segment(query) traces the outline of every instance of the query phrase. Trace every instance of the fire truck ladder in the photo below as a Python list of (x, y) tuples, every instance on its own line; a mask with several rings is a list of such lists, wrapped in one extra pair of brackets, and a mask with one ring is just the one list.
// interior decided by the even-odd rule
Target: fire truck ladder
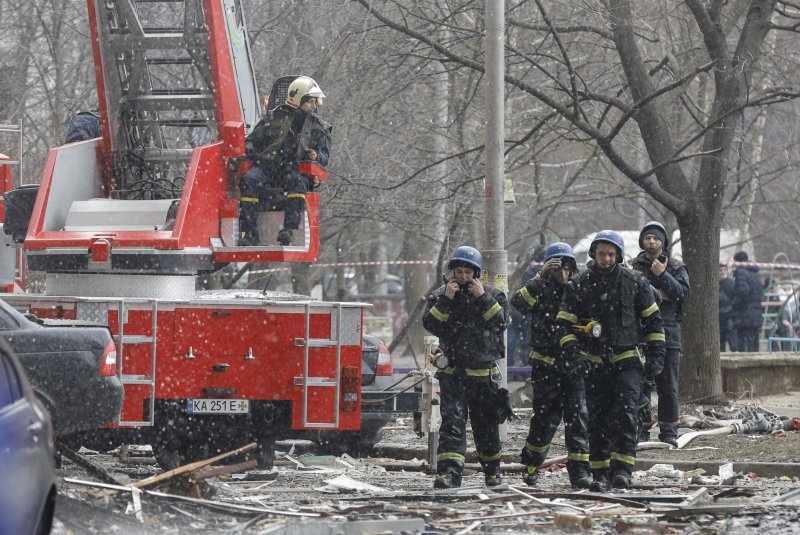
[(120, 198), (141, 199), (175, 198), (180, 196), (182, 181), (194, 147), (216, 141), (215, 103), (213, 98), (208, 48), (208, 30), (201, 0), (119, 0), (103, 3), (98, 9), (98, 30), (103, 49), (108, 111), (112, 142), (115, 188)]
[[(136, 334), (125, 334), (124, 328), (127, 316), (126, 302), (123, 298), (119, 301), (118, 312), (118, 335), (114, 337), (118, 350), (118, 377), (123, 385), (145, 385), (149, 386), (150, 393), (146, 420), (138, 421), (125, 421), (120, 417), (119, 426), (154, 426), (154, 408), (155, 403), (157, 339), (158, 302), (154, 299), (144, 300), (151, 305), (151, 336)], [(149, 375), (125, 374), (123, 370), (124, 350), (126, 346), (150, 344), (151, 350), (150, 371)]]
[[(339, 428), (339, 401), (341, 394), (341, 375), (342, 303), (337, 303), (331, 309), (331, 322), (335, 321), (335, 338), (329, 339), (311, 339), (310, 334), (311, 314), (312, 304), (306, 302), (304, 306), (305, 322), (305, 331), (304, 338), (295, 338), (295, 345), (304, 347), (304, 364), (302, 381), (303, 391), (303, 426), (309, 428)], [(334, 422), (310, 422), (308, 416), (309, 394), (309, 387), (335, 388), (334, 405)], [(319, 377), (309, 377), (309, 351), (311, 347), (315, 348), (336, 347), (336, 353), (335, 378)]]

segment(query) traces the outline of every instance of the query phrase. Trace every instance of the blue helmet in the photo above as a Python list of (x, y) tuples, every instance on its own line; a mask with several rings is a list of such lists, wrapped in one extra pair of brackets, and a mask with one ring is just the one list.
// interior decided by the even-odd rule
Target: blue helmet
[(650, 221), (644, 225), (640, 233), (639, 240), (639, 247), (643, 250), (645, 249), (643, 241), (646, 234), (650, 234), (657, 235), (662, 242), (662, 249), (665, 250), (669, 248), (669, 240), (666, 229), (663, 224), (657, 221)]
[(602, 230), (596, 234), (590, 246), (589, 255), (593, 260), (595, 257), (595, 251), (598, 242), (605, 242), (614, 245), (617, 249), (617, 263), (623, 263), (625, 250), (624, 245), (624, 241), (622, 237), (618, 232), (611, 230)]
[(447, 263), (447, 269), (452, 270), (460, 266), (472, 268), (475, 272), (475, 277), (479, 277), (482, 270), (482, 256), (478, 250), (469, 246), (459, 246), (453, 253)]
[(545, 251), (545, 255), (544, 262), (554, 257), (567, 257), (575, 260), (572, 247), (568, 244), (564, 242), (555, 242), (549, 245), (548, 245)]
[(546, 247), (544, 260), (545, 262), (550, 259), (555, 257), (566, 258), (570, 259), (574, 269), (576, 263), (572, 247), (568, 244), (564, 242), (554, 242)]

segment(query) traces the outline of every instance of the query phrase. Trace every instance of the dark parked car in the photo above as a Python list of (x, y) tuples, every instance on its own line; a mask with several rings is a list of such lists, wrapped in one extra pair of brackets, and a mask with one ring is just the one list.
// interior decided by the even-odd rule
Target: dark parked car
[(37, 398), (20, 364), (5, 341), (0, 339), (0, 534), (27, 535), (49, 534), (54, 513), (56, 493), (54, 459), (54, 443), (52, 425), (47, 411)]
[(37, 395), (50, 413), (56, 433), (60, 437), (83, 431), (93, 430), (103, 425), (117, 421), (122, 406), (123, 388), (117, 374), (117, 360), (116, 347), (110, 331), (107, 327), (77, 321), (59, 320), (40, 320), (34, 316), (24, 315), (0, 298), (0, 337), (8, 342), (22, 365)]

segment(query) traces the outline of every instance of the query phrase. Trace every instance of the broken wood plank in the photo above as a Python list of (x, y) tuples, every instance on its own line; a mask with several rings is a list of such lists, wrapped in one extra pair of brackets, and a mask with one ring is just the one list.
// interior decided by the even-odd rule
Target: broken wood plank
[(257, 462), (255, 459), (232, 465), (228, 465), (198, 470), (191, 473), (190, 482), (195, 482), (212, 477), (243, 471), (257, 467)]
[(144, 488), (159, 484), (179, 476), (184, 475), (223, 460), (256, 448), (258, 443), (253, 442), (242, 447), (216, 456), (205, 460), (194, 462), (166, 472), (144, 479), (130, 485), (137, 488)]

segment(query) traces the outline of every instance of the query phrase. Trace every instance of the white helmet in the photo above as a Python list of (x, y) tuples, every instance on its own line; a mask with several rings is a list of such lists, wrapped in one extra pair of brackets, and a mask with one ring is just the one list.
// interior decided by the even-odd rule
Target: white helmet
[(299, 108), (304, 97), (325, 98), (324, 94), (316, 82), (312, 78), (305, 76), (299, 76), (288, 86), (286, 104), (294, 108)]

